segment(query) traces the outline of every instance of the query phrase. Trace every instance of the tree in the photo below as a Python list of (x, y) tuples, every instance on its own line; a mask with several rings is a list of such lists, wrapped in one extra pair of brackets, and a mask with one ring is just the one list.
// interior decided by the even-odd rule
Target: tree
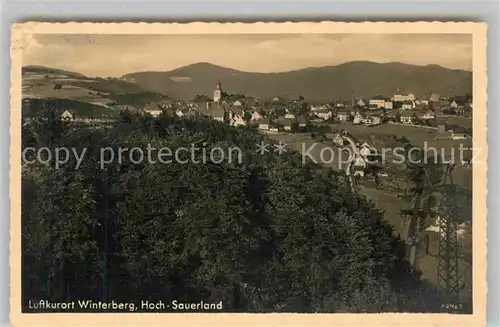
[[(401, 240), (393, 236), (393, 228), (383, 219), (383, 213), (364, 197), (350, 193), (345, 179), (332, 173), (320, 173), (320, 167), (312, 163), (303, 164), (301, 154), (289, 151), (280, 156), (269, 153), (262, 155), (255, 152), (255, 144), (271, 141), (247, 129), (236, 129), (208, 118), (182, 119), (164, 112), (158, 119), (128, 112), (110, 129), (73, 129), (54, 140), (54, 144), (87, 149), (86, 159), (77, 171), (69, 165), (59, 171), (39, 164), (23, 172), (23, 195), (30, 201), (23, 201), (23, 235), (28, 241), (23, 243), (23, 284), (27, 285), (41, 276), (50, 276), (50, 283), (23, 289), (23, 300), (43, 297), (52, 301), (92, 298), (94, 294), (118, 301), (158, 300), (168, 298), (184, 301), (223, 301), (225, 310), (238, 312), (340, 312), (417, 311), (436, 310), (418, 276), (408, 265)], [(107, 165), (105, 172), (99, 167), (102, 148), (120, 149), (135, 147), (145, 149), (148, 145), (157, 149), (164, 147), (172, 149), (194, 145), (210, 152), (215, 147), (226, 149), (238, 145), (245, 161), (194, 163), (207, 157), (202, 152), (181, 154), (187, 163), (172, 162), (168, 164), (136, 161), (128, 155)]]
[(245, 111), (243, 118), (246, 121), (244, 122), (249, 122), (251, 120), (252, 116), (252, 115), (249, 111)]

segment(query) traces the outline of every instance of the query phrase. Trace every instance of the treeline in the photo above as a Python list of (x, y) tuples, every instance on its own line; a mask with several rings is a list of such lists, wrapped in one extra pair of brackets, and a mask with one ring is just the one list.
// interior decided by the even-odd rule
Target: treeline
[[(68, 301), (82, 299), (130, 301), (175, 299), (179, 301), (223, 301), (225, 311), (250, 312), (368, 312), (391, 311), (437, 312), (440, 304), (434, 293), (407, 264), (403, 242), (393, 236), (393, 230), (373, 204), (363, 197), (351, 194), (344, 179), (332, 173), (318, 173), (322, 169), (311, 163), (303, 165), (299, 153), (288, 152), (279, 156), (271, 152), (264, 155), (256, 153), (256, 145), (265, 139), (246, 128), (233, 128), (206, 118), (184, 119), (166, 115), (155, 118), (123, 113), (113, 129), (74, 129), (47, 110), (43, 113), (49, 117), (36, 126), (26, 126), (23, 130), (23, 146), (87, 149), (85, 160), (76, 171), (70, 161), (57, 171), (49, 165), (33, 164), (25, 166), (22, 173), (23, 307), (30, 300)], [(126, 158), (101, 170), (98, 162), (101, 148), (147, 148), (148, 144), (155, 148), (168, 147), (172, 149), (194, 145), (208, 148), (238, 146), (243, 152), (243, 162), (164, 164), (133, 163)]]

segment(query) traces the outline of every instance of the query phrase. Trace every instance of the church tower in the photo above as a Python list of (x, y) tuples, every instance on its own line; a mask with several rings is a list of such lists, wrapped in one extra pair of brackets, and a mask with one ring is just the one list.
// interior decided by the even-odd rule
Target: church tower
[(221, 82), (219, 82), (216, 84), (216, 88), (214, 89), (213, 98), (213, 99), (215, 103), (219, 103), (221, 100), (222, 95), (222, 91)]

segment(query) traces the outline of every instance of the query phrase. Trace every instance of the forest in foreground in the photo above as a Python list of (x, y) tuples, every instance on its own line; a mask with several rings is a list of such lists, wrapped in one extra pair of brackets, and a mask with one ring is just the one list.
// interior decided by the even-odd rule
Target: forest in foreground
[[(222, 301), (225, 312), (438, 312), (441, 304), (434, 289), (420, 280), (419, 273), (409, 267), (403, 242), (394, 236), (393, 229), (384, 219), (382, 212), (363, 196), (351, 193), (345, 179), (312, 163), (303, 165), (301, 156), (296, 152), (257, 154), (254, 146), (266, 138), (247, 128), (234, 128), (208, 118), (184, 119), (164, 114), (158, 118), (123, 112), (112, 128), (93, 129), (74, 126), (60, 119), (48, 108), (22, 128), (23, 148), (35, 147), (87, 149), (85, 157), (77, 170), (75, 157), (57, 170), (53, 164), (32, 163), (22, 167), (22, 299), (25, 310), (28, 300), (71, 301), (83, 300), (108, 301)], [(99, 161), (101, 148), (136, 147), (146, 149), (148, 145), (157, 148), (166, 147), (173, 149), (198, 144), (207, 148), (236, 146), (243, 151), (243, 162), (147, 164), (124, 160), (101, 169)]]

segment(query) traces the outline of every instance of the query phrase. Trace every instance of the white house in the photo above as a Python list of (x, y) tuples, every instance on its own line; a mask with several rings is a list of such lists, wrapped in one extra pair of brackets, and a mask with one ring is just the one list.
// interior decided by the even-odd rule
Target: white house
[(421, 103), (426, 106), (428, 106), (429, 102), (428, 100), (421, 100)]
[(358, 157), (354, 160), (353, 167), (353, 175), (355, 176), (359, 176), (363, 177), (364, 176), (364, 172), (366, 167), (366, 163), (364, 159), (360, 157)]
[(184, 115), (183, 111), (180, 109), (179, 109), (175, 111), (175, 114), (179, 117), (183, 117)]
[(75, 118), (73, 113), (69, 110), (65, 110), (61, 115), (60, 118), (64, 120), (73, 120)]
[(344, 122), (348, 121), (349, 117), (350, 117), (350, 113), (347, 111), (339, 111), (337, 114), (337, 119), (342, 122)]
[(262, 118), (262, 115), (257, 111), (253, 111), (251, 116), (251, 120), (256, 121), (257, 121)]
[(399, 102), (410, 101), (414, 101), (416, 97), (411, 93), (404, 95), (395, 94), (392, 99), (394, 101)]
[(323, 119), (324, 120), (326, 120), (330, 119), (333, 115), (333, 113), (331, 111), (327, 110), (322, 110), (320, 111), (316, 111), (316, 116)]
[(320, 105), (316, 106), (312, 105), (311, 104), (310, 111), (318, 111), (327, 110), (328, 108), (324, 105)]
[(402, 108), (404, 110), (410, 110), (414, 108), (414, 102), (412, 101), (405, 101), (404, 103), (403, 101)]
[(361, 107), (367, 106), (366, 105), (366, 104), (361, 98), (359, 101), (358, 99), (357, 105)]
[(388, 110), (392, 110), (393, 108), (393, 102), (391, 101), (385, 101), (384, 106), (384, 108)]
[(456, 101), (452, 101), (454, 102), (451, 102), (450, 107), (451, 108), (458, 108), (458, 105)]
[(239, 107), (242, 106), (242, 102), (239, 100), (237, 100), (233, 102), (233, 106)]
[(424, 119), (433, 119), (435, 118), (435, 114), (431, 111), (429, 111), (427, 112), (419, 118)]
[(363, 119), (363, 123), (366, 125), (372, 126), (373, 125), (377, 125), (381, 124), (381, 118), (378, 116), (371, 116)]
[(441, 98), (439, 94), (437, 93), (433, 93), (430, 97), (429, 101), (432, 102), (436, 102), (440, 101), (440, 97)]
[(374, 110), (385, 107), (385, 102), (387, 102), (383, 99), (370, 99), (369, 102), (369, 106), (370, 108), (374, 108)]
[(285, 114), (284, 118), (289, 119), (294, 119), (296, 118), (295, 115), (291, 113), (286, 113), (288, 114)]
[(400, 118), (400, 122), (406, 124), (412, 124), (413, 122), (414, 113), (411, 111), (406, 111), (402, 113), (401, 112)]
[(238, 114), (236, 114), (232, 116), (230, 123), (231, 126), (245, 126), (246, 124), (246, 123), (243, 118)]
[(261, 130), (269, 130), (269, 121), (265, 119), (261, 118), (258, 121), (257, 119), (258, 129)]
[(353, 119), (353, 124), (361, 124), (364, 119), (364, 117), (360, 112), (356, 112), (356, 113)]

